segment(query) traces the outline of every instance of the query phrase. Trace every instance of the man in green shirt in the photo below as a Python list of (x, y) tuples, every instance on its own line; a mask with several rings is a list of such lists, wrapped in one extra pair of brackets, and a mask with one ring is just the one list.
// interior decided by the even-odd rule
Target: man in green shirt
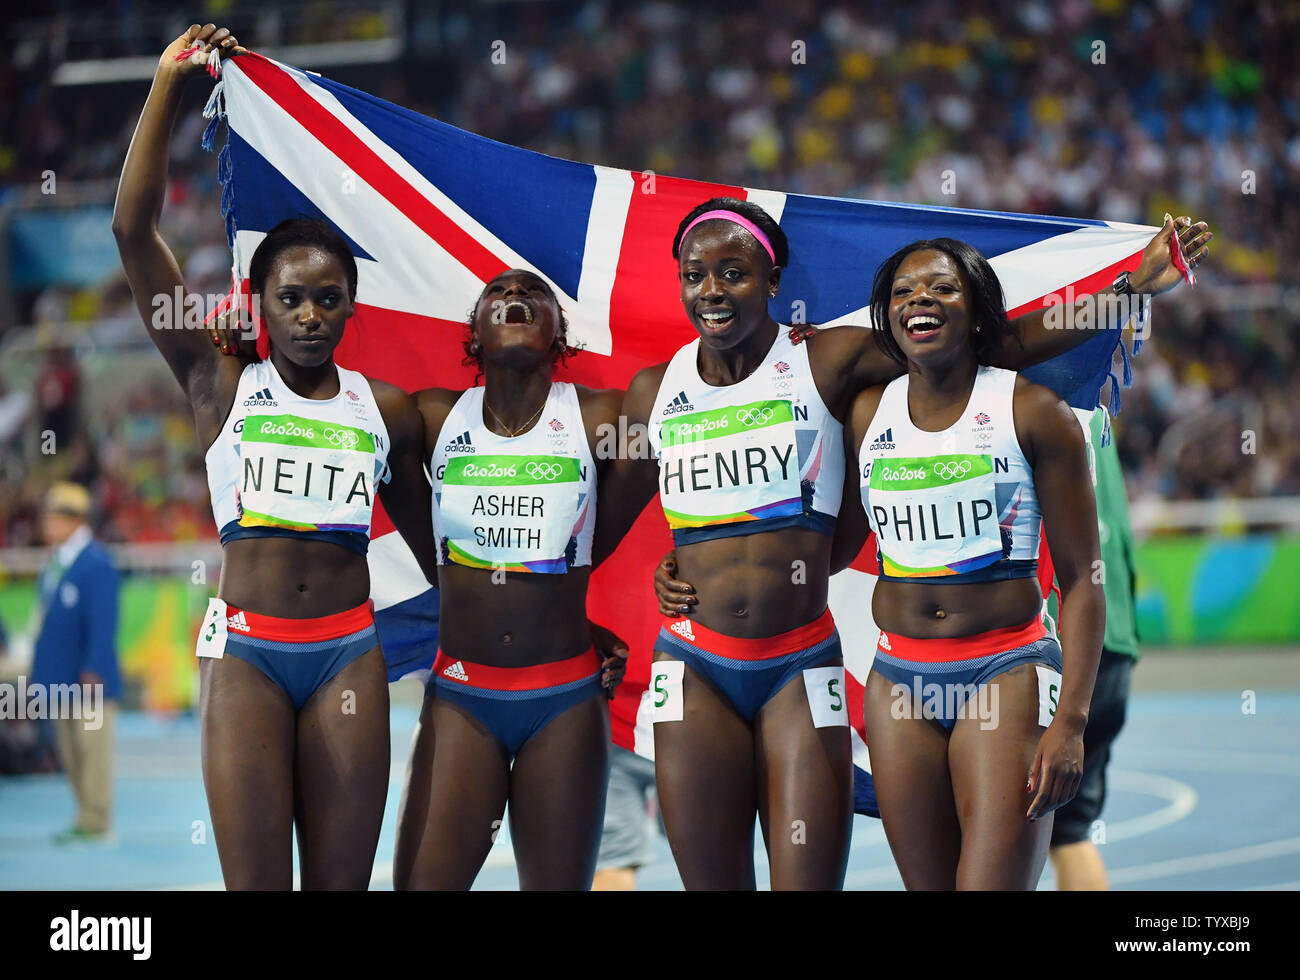
[(1076, 798), (1055, 812), (1050, 855), (1060, 890), (1108, 890), (1105, 866), (1097, 845), (1105, 842), (1104, 827), (1098, 820), (1105, 798), (1105, 771), (1112, 742), (1124, 723), (1130, 684), (1130, 672), (1138, 656), (1134, 595), (1136, 569), (1133, 540), (1124, 483), (1116, 447), (1109, 435), (1109, 419), (1105, 408), (1097, 408), (1086, 422), (1095, 463), (1096, 491), (1106, 615), (1103, 649), (1084, 736), (1084, 771)]

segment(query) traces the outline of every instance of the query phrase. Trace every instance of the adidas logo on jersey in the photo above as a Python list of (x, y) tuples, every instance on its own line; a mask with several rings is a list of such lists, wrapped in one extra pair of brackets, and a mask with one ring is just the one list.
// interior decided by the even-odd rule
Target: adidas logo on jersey
[(446, 454), (472, 453), (476, 453), (476, 448), (472, 443), (469, 431), (467, 430), (443, 447)]
[(684, 391), (680, 391), (678, 395), (667, 404), (663, 410), (663, 415), (674, 415), (694, 411), (694, 406), (689, 401)]
[(227, 622), (227, 628), (247, 633), (251, 632), (251, 627), (247, 624), (245, 615), (243, 611), (240, 611), (233, 616), (228, 617)]
[(254, 393), (254, 395), (244, 400), (243, 405), (246, 407), (278, 407), (278, 402), (274, 399), (268, 387)]
[(891, 650), (891, 646), (888, 635), (885, 632), (881, 631), (879, 637), (878, 645), (880, 649), (887, 650), (885, 651)]
[(868, 446), (868, 451), (879, 450), (892, 450), (896, 448), (893, 440), (892, 427), (887, 429), (884, 433), (879, 434)]
[(689, 620), (681, 620), (670, 625), (669, 629), (689, 641), (694, 642), (695, 638), (691, 624)]
[(469, 679), (461, 661), (457, 661), (443, 670), (443, 675), (449, 678), (467, 683)]

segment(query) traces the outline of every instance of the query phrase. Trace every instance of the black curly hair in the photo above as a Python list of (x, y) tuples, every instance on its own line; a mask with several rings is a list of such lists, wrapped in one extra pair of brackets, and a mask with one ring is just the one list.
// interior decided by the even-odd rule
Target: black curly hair
[(709, 211), (718, 210), (735, 212), (757, 226), (769, 238), (774, 254), (774, 267), (785, 268), (789, 261), (789, 249), (787, 237), (777, 222), (760, 206), (752, 202), (726, 197), (716, 197), (705, 201), (693, 208), (682, 220), (673, 239), (672, 255), (675, 260), (679, 258), (682, 239), (687, 228), (697, 217)]
[(508, 269), (487, 282), (477, 298), (467, 317), (468, 334), (463, 343), (465, 354), (462, 365), (476, 367), (475, 385), (483, 375), (483, 367), (481, 355), (481, 347), (475, 335), (474, 324), (475, 313), (492, 283), (502, 276), (515, 272), (524, 272), (535, 276), (542, 285), (559, 310), (559, 326), (552, 348), (552, 363), (558, 362), (563, 365), (570, 358), (577, 354), (581, 348), (570, 346), (567, 340), (569, 323), (551, 286), (542, 278), (530, 270), (516, 269)]
[(906, 358), (893, 336), (888, 319), (890, 299), (897, 270), (907, 256), (918, 251), (932, 250), (943, 252), (954, 261), (970, 294), (971, 320), (981, 329), (972, 332), (972, 343), (978, 364), (989, 364), (993, 355), (1001, 349), (1005, 336), (1013, 333), (1008, 321), (1003, 290), (996, 273), (983, 255), (970, 245), (962, 241), (946, 237), (912, 242), (897, 251), (883, 262), (875, 274), (869, 304), (874, 339), (881, 350), (897, 363), (906, 364)]

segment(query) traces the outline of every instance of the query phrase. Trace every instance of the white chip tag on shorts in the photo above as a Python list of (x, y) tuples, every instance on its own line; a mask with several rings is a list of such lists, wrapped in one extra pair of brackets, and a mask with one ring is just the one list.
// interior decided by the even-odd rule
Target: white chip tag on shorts
[(652, 663), (649, 691), (652, 697), (653, 723), (682, 720), (684, 716), (683, 677), (685, 664), (681, 661), (666, 660)]
[(849, 721), (845, 693), (845, 668), (841, 665), (806, 669), (802, 672), (814, 727), (849, 726)]
[(1038, 675), (1039, 695), (1039, 725), (1047, 728), (1052, 722), (1056, 712), (1061, 689), (1062, 675), (1051, 668), (1040, 665), (1034, 665)]
[(209, 599), (208, 605), (196, 643), (196, 656), (218, 659), (223, 658), (227, 637), (227, 606), (224, 600), (214, 597)]

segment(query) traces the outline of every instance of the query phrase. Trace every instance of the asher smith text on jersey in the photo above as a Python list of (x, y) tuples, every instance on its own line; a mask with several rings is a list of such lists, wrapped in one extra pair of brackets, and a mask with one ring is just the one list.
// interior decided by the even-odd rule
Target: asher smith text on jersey
[[(543, 497), (529, 494), (498, 494), (491, 493), (477, 495), (470, 514), (486, 517), (509, 517), (545, 519)], [(493, 527), (475, 526), (473, 530), (477, 545), (483, 547), (524, 548), (540, 548), (542, 544), (542, 533), (538, 525), (531, 527)]]

